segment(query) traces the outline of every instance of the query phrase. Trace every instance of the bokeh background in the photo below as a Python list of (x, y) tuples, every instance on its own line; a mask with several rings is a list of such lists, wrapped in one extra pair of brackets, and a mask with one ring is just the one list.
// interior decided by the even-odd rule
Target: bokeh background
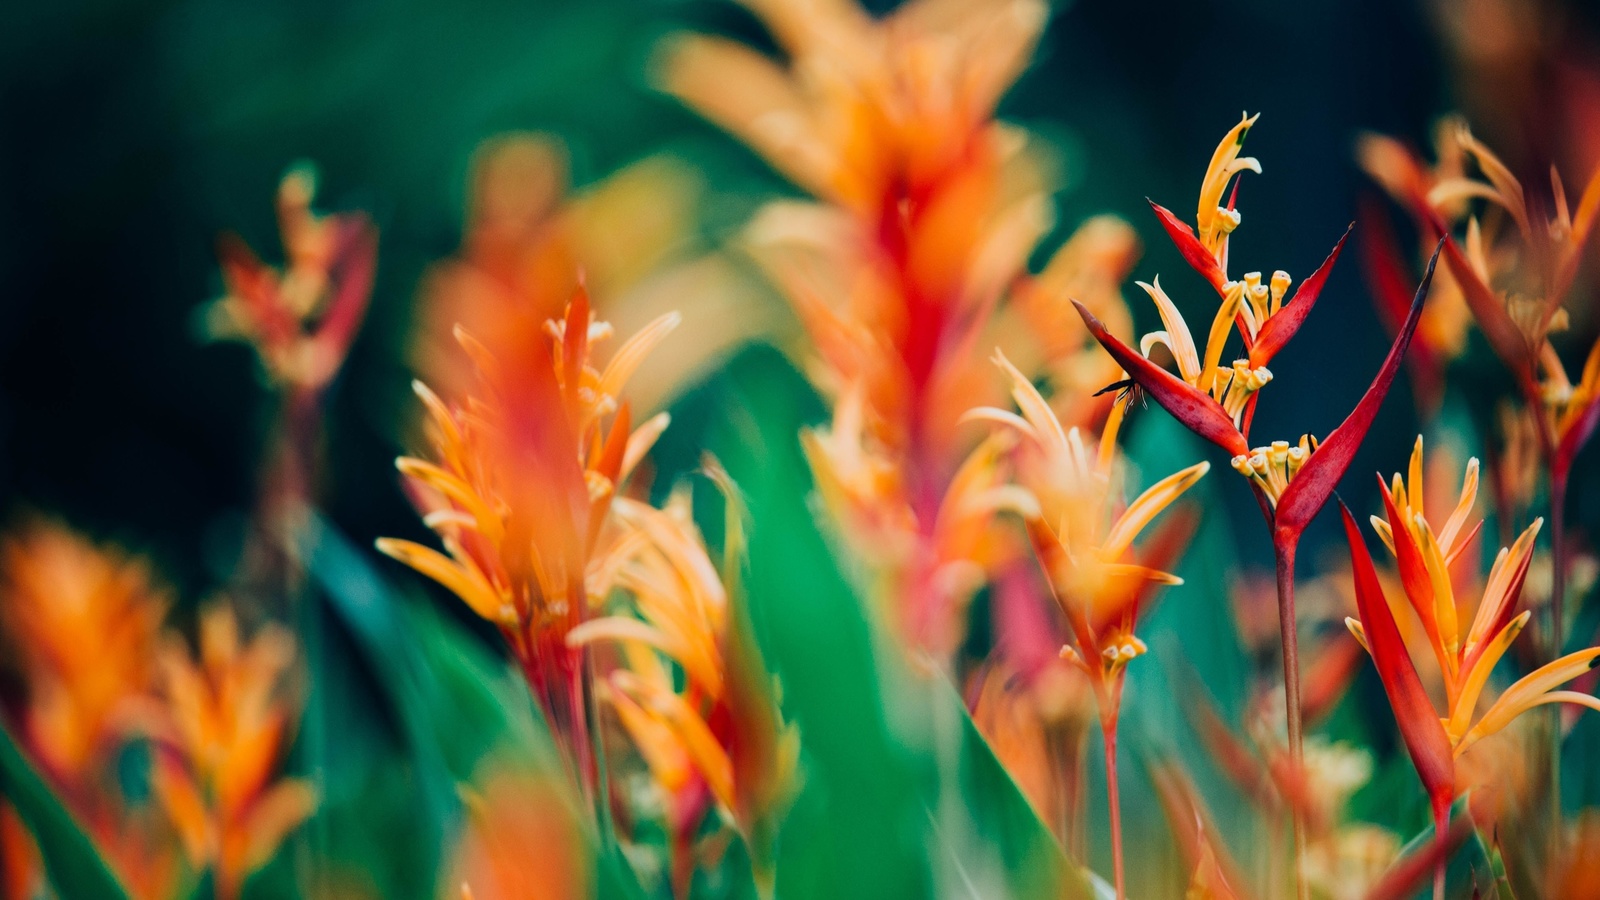
[[(413, 437), (410, 354), (419, 286), (428, 268), (460, 245), (471, 157), (484, 140), (512, 131), (543, 131), (564, 140), (578, 188), (646, 156), (668, 154), (702, 173), (695, 241), (720, 248), (767, 198), (796, 192), (752, 154), (649, 86), (651, 52), (666, 33), (689, 27), (772, 46), (752, 15), (725, 0), (474, 0), (468, 3), (173, 0), (92, 0), (9, 8), (0, 32), (0, 516), (43, 510), (151, 555), (188, 605), (229, 578), (245, 538), (273, 406), (248, 347), (203, 340), (199, 309), (222, 292), (214, 252), (217, 234), (231, 229), (262, 250), (277, 245), (270, 197), (288, 166), (309, 159), (321, 170), (320, 208), (368, 210), (381, 232), (377, 286), (367, 324), (329, 401), (323, 512), (360, 547), (380, 535), (424, 535), (390, 464)], [(1138, 278), (1183, 268), (1146, 209), (1144, 197), (1187, 210), (1212, 147), (1242, 109), (1263, 114), (1248, 147), (1266, 171), (1243, 186), (1250, 259), (1305, 273), (1321, 261), (1371, 187), (1355, 166), (1354, 141), (1366, 129), (1425, 143), (1436, 116), (1461, 108), (1487, 141), (1515, 158), (1562, 153), (1571, 179), (1587, 173), (1599, 147), (1572, 138), (1588, 125), (1548, 98), (1566, 75), (1559, 69), (1510, 86), (1496, 79), (1497, 39), (1526, 51), (1515, 30), (1464, 13), (1474, 5), (1352, 0), (1181, 2), (1082, 0), (1057, 4), (1034, 63), (1001, 106), (1001, 115), (1045, 136), (1060, 154), (1059, 233), (1100, 212), (1131, 221), (1146, 245)], [(1388, 345), (1353, 254), (1347, 254), (1295, 349), (1274, 365), (1277, 383), (1257, 418), (1260, 434), (1327, 432), (1348, 410)], [(779, 404), (797, 420), (820, 421), (824, 409), (779, 355), (747, 349), (678, 394), (662, 467), (692, 466), (696, 446), (726, 442), (739, 404)], [(1214, 605), (1183, 608), (1175, 591), (1149, 629), (1154, 647), (1187, 635), (1186, 655), (1234, 706), (1243, 665), (1224, 611)], [(1208, 493), (1204, 566), (1184, 573), (1215, 592), (1238, 570), (1271, 568), (1255, 510), (1244, 490)], [(1372, 506), (1371, 470), (1398, 468), (1418, 428), (1404, 388), (1389, 400), (1343, 491), (1357, 510)], [(1561, 23), (1561, 65), (1593, 63), (1600, 12), (1591, 3), (1529, 5)], [(1160, 453), (1173, 451), (1159, 413), (1135, 418), (1131, 445), (1155, 472), (1171, 470)], [(1592, 451), (1579, 466), (1569, 513), (1583, 532), (1597, 510)], [(1162, 827), (1130, 786), (1130, 842)], [(1141, 707), (1158, 723), (1178, 716), (1171, 697)], [(438, 609), (471, 628), (458, 603), (438, 593)], [(1375, 678), (1357, 686), (1386, 716)], [(1329, 520), (1307, 538), (1313, 549), (1333, 538)], [(1152, 665), (1144, 696), (1166, 677)], [(1302, 554), (1310, 573), (1320, 566), (1315, 549)], [(776, 304), (756, 290), (752, 309)], [(1135, 302), (1142, 325), (1154, 310)]]
[[(198, 341), (197, 309), (222, 291), (213, 251), (218, 233), (233, 229), (265, 252), (277, 243), (270, 197), (288, 165), (310, 159), (322, 172), (319, 206), (367, 209), (381, 230), (379, 279), (370, 319), (333, 399), (325, 504), (338, 523), (360, 538), (417, 529), (390, 465), (410, 400), (406, 356), (418, 283), (426, 267), (459, 246), (470, 156), (483, 140), (514, 129), (552, 132), (566, 141), (580, 187), (640, 157), (667, 151), (706, 173), (702, 221), (710, 245), (730, 236), (762, 198), (791, 190), (751, 154), (648, 85), (651, 47), (673, 28), (711, 30), (770, 47), (756, 20), (732, 2), (392, 2), (239, 4), (181, 0), (26, 5), (10, 12), (0, 45), (0, 104), (6, 124), (0, 231), (0, 494), (8, 507), (35, 506), (137, 542), (192, 594), (225, 568), (252, 498), (269, 407), (247, 347)], [(1426, 9), (1408, 3), (1356, 2), (1186, 4), (1082, 0), (1058, 5), (1034, 63), (1000, 111), (1051, 139), (1062, 153), (1061, 232), (1095, 212), (1116, 212), (1146, 239), (1140, 278), (1181, 265), (1142, 203), (1145, 196), (1184, 209), (1215, 139), (1243, 109), (1265, 113), (1250, 145), (1266, 172), (1247, 185), (1252, 257), (1309, 272), (1352, 216), (1362, 178), (1352, 160), (1353, 137), (1363, 128), (1422, 139), (1433, 117), (1454, 103)], [(1287, 433), (1341, 417), (1361, 384), (1319, 382), (1319, 372), (1369, 369), (1387, 345), (1353, 265), (1333, 279), (1316, 335), (1275, 373), (1296, 402), (1262, 406), (1262, 433)]]

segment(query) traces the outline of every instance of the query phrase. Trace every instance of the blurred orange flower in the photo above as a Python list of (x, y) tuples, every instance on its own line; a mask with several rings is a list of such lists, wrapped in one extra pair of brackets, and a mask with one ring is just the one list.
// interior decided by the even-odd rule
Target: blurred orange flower
[(454, 852), (452, 883), (459, 885), (462, 900), (524, 900), (535, 897), (551, 900), (577, 900), (592, 896), (589, 874), (590, 862), (578, 811), (572, 808), (563, 787), (543, 775), (492, 762), (486, 765), (472, 786), (460, 789), (466, 812), (465, 830)]
[(207, 321), (212, 337), (245, 341), (253, 346), (267, 375), (274, 384), (314, 392), (324, 388), (341, 367), (364, 318), (371, 292), (375, 268), (377, 234), (365, 216), (356, 212), (321, 216), (310, 209), (316, 190), (316, 174), (310, 167), (299, 167), (284, 176), (277, 195), (277, 213), (287, 263), (281, 270), (263, 263), (239, 237), (225, 234), (219, 247), (227, 293), (210, 308)]
[(1114, 369), (1082, 351), (1087, 335), (1067, 314), (1066, 291), (1079, 290), (1098, 308), (1122, 311), (1117, 288), (1137, 245), (1126, 224), (1094, 219), (1066, 244), (1036, 280), (1027, 278), (1027, 258), (1051, 224), (1050, 176), (1029, 136), (994, 119), (996, 104), (1026, 65), (1048, 12), (1039, 0), (978, 4), (916, 0), (877, 20), (846, 0), (801, 4), (754, 0), (747, 4), (765, 23), (787, 58), (779, 62), (729, 39), (681, 35), (665, 45), (657, 75), (664, 88), (744, 142), (819, 202), (779, 201), (766, 206), (746, 229), (744, 246), (788, 301), (810, 338), (812, 380), (833, 400), (833, 423), (805, 434), (807, 454), (825, 504), (850, 545), (863, 555), (884, 619), (909, 645), (947, 663), (965, 632), (966, 603), (1006, 554), (996, 554), (980, 518), (953, 524), (963, 500), (948, 493), (959, 479), (981, 478), (981, 462), (962, 468), (969, 441), (956, 427), (962, 411), (995, 398), (978, 347), (998, 341), (1025, 347), (1030, 369), (1049, 349), (1051, 370), (1074, 382), (1114, 376)]
[(645, 356), (679, 323), (677, 314), (665, 314), (618, 348), (604, 368), (597, 368), (592, 349), (612, 336), (611, 326), (592, 315), (585, 290), (578, 289), (563, 318), (547, 321), (542, 332), (514, 328), (492, 335), (493, 350), (458, 328), (457, 336), (478, 370), (478, 389), (450, 406), (418, 381), (414, 386), (428, 413), (428, 436), (435, 461), (403, 456), (397, 463), (427, 524), (439, 535), (447, 554), (408, 540), (380, 538), (378, 549), (442, 584), (502, 631), (569, 758), (576, 783), (590, 785), (595, 776), (587, 734), (586, 692), (581, 649), (567, 646), (567, 635), (609, 592), (628, 549), (623, 530), (612, 526), (611, 509), (626, 481), (669, 422), (664, 412), (635, 427), (622, 389)]
[[(731, 597), (723, 582), (737, 583), (714, 567), (693, 521), (688, 492), (680, 488), (662, 510), (624, 498), (616, 503), (617, 518), (630, 532), (631, 551), (617, 573), (617, 584), (627, 592), (634, 615), (618, 614), (590, 620), (569, 633), (569, 643), (617, 642), (622, 664), (608, 674), (601, 689), (648, 766), (666, 811), (671, 842), (673, 895), (687, 897), (696, 859), (694, 844), (710, 799), (724, 811), (748, 846), (760, 892), (771, 896), (777, 818), (784, 812), (796, 786), (799, 733), (783, 721), (774, 680), (766, 670), (745, 621), (737, 594)], [(717, 467), (712, 474), (728, 492), (730, 566), (736, 566), (742, 524), (731, 484)], [(682, 671), (681, 681), (668, 662)]]
[(289, 632), (278, 625), (263, 625), (250, 639), (242, 639), (232, 607), (223, 600), (201, 611), (197, 657), (180, 636), (170, 636), (160, 654), (162, 706), (145, 723), (157, 745), (152, 776), (153, 791), (175, 826), (192, 866), (211, 869), (219, 898), (236, 898), (247, 876), (270, 860), (284, 839), (314, 811), (316, 795), (308, 781), (275, 777), (298, 713), (287, 684), (295, 658), (295, 643)]
[(30, 689), (24, 721), (28, 744), (49, 773), (81, 800), (96, 790), (94, 782), (125, 734), (123, 717), (129, 705), (153, 684), (155, 653), (164, 616), (171, 601), (168, 590), (156, 582), (148, 563), (115, 549), (96, 545), (52, 520), (28, 521), (0, 546), (5, 602), (0, 605), (0, 617)]

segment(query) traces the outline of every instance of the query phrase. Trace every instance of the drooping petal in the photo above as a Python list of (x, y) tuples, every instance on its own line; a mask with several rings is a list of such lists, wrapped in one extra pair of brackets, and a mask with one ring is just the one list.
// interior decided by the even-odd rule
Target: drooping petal
[(1281, 495), (1275, 513), (1274, 526), (1277, 531), (1295, 540), (1325, 504), (1350, 464), (1391, 385), (1413, 337), (1428, 293), (1439, 254), (1436, 248), (1414, 297), (1411, 310), (1388, 354), (1369, 387), (1348, 417), (1322, 441)]
[(1267, 365), (1301, 327), (1317, 300), (1341, 251), (1353, 228), (1353, 223), (1340, 238), (1328, 256), (1313, 274), (1301, 283), (1279, 311), (1269, 317), (1258, 333), (1254, 346), (1249, 351), (1250, 366), (1254, 368)]
[(1447, 803), (1454, 797), (1454, 763), (1449, 739), (1425, 691), (1394, 620), (1358, 526), (1342, 501), (1340, 506), (1352, 560), (1356, 599), (1363, 633), (1416, 770), (1434, 804)]
[[(1155, 304), (1166, 330), (1162, 341), (1172, 353), (1178, 365), (1180, 374), (1189, 384), (1197, 384), (1201, 374), (1200, 358), (1190, 330), (1180, 311), (1162, 288), (1157, 277), (1153, 283), (1135, 282), (1147, 294)], [(1147, 352), (1145, 341), (1141, 339), (1141, 351)]]
[(1131, 377), (1138, 384), (1159, 404), (1192, 431), (1236, 456), (1248, 453), (1249, 448), (1245, 439), (1235, 426), (1232, 419), (1214, 399), (1141, 355), (1109, 333), (1104, 324), (1079, 302), (1074, 300), (1074, 304), (1090, 332)]

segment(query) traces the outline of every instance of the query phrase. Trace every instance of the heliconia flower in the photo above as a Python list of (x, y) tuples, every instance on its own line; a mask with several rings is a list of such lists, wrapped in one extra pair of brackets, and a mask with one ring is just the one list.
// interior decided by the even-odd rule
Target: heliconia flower
[(997, 349), (994, 361), (1009, 377), (1013, 399), (1021, 414), (983, 406), (967, 413), (965, 420), (990, 422), (1017, 441), (1012, 453), (1016, 485), (994, 491), (993, 505), (1011, 510), (1022, 519), (1035, 556), (1077, 645), (1062, 646), (1059, 656), (1086, 674), (1096, 702), (1105, 747), (1116, 892), (1120, 899), (1125, 893), (1116, 751), (1116, 738), (1127, 665), (1149, 649), (1133, 632), (1147, 596), (1158, 586), (1180, 584), (1182, 580), (1164, 570), (1187, 542), (1191, 522), (1170, 518), (1160, 533), (1136, 547), (1135, 542), (1154, 519), (1206, 474), (1211, 465), (1203, 461), (1158, 481), (1128, 504), (1122, 497), (1123, 464), (1115, 441), (1132, 394), (1114, 397), (1095, 451), (1086, 446), (1078, 427), (1065, 428), (1037, 387)]
[(578, 662), (565, 637), (610, 590), (620, 532), (609, 528), (611, 507), (629, 476), (668, 424), (663, 412), (634, 427), (622, 389), (641, 361), (678, 323), (676, 314), (663, 315), (618, 348), (602, 368), (594, 360), (593, 348), (611, 336), (611, 327), (592, 316), (585, 291), (578, 290), (562, 319), (547, 322), (543, 333), (496, 335), (497, 351), (461, 331), (457, 336), (479, 371), (480, 389), (451, 405), (418, 382), (414, 386), (427, 411), (432, 460), (402, 456), (397, 462), (428, 524), (440, 537), (446, 553), (410, 541), (380, 538), (377, 548), (440, 583), (502, 631), (556, 730), (579, 746), (571, 730), (583, 728), (581, 710), (571, 709), (570, 682), (581, 677)]
[[(27, 693), (17, 708), (22, 742), (134, 897), (167, 897), (174, 887), (180, 856), (165, 830), (146, 826), (160, 821), (160, 814), (117, 789), (121, 783), (108, 775), (116, 771), (120, 753), (136, 735), (130, 729), (157, 682), (156, 656), (172, 592), (158, 581), (148, 562), (111, 546), (100, 545), (54, 521), (30, 517), (0, 544), (0, 624), (15, 655), (10, 662)], [(20, 863), (7, 875), (26, 880), (28, 868)], [(8, 848), (7, 863), (23, 859)]]
[(0, 623), (17, 651), (30, 696), (23, 708), (26, 744), (50, 774), (81, 800), (118, 746), (123, 715), (153, 683), (156, 672), (153, 662), (170, 596), (144, 560), (95, 543), (56, 522), (38, 519), (25, 522), (0, 545)]
[[(1357, 526), (1345, 510), (1346, 526), (1353, 559), (1360, 620), (1347, 622), (1374, 659), (1419, 772), (1435, 804), (1453, 801), (1456, 788), (1453, 760), (1478, 741), (1504, 728), (1519, 714), (1537, 705), (1564, 702), (1600, 709), (1600, 701), (1589, 695), (1555, 689), (1592, 669), (1600, 657), (1600, 647), (1566, 655), (1517, 681), (1479, 716), (1480, 699), (1494, 668), (1532, 615), (1514, 612), (1542, 520), (1535, 520), (1512, 547), (1500, 550), (1471, 623), (1463, 631), (1448, 571), (1452, 548), (1461, 534), (1466, 515), (1453, 515), (1439, 536), (1420, 513), (1420, 440), (1412, 462), (1411, 496), (1398, 475), (1394, 487), (1385, 487), (1386, 521), (1380, 532), (1396, 553), (1406, 594), (1422, 622), (1445, 679), (1446, 711), (1441, 717), (1425, 693), (1378, 581)], [(1458, 510), (1470, 510), (1476, 470), (1471, 466)]]
[(1250, 478), (1274, 511), (1273, 527), (1297, 538), (1325, 503), (1350, 464), (1398, 370), (1427, 297), (1434, 265), (1432, 261), (1415, 295), (1410, 314), (1370, 386), (1345, 421), (1320, 442), (1306, 436), (1297, 447), (1283, 442), (1251, 450), (1232, 415), (1209, 393), (1166, 371), (1110, 334), (1103, 324), (1081, 304), (1078, 309), (1091, 333), (1144, 391), (1188, 428), (1233, 454), (1233, 468)]
[(1225, 206), (1222, 197), (1229, 181), (1243, 171), (1261, 172), (1257, 159), (1238, 156), (1247, 133), (1259, 116), (1246, 116), (1218, 143), (1201, 185), (1195, 228), (1191, 228), (1162, 205), (1150, 203), (1165, 230), (1190, 266), (1209, 282), (1222, 300), (1208, 342), (1208, 360), (1201, 372), (1208, 385), (1227, 333), (1226, 320), (1235, 321), (1248, 356), (1248, 369), (1263, 370), (1299, 329), (1315, 304), (1345, 241), (1343, 236), (1320, 267), (1290, 295), (1291, 276), (1280, 269), (1264, 280), (1261, 272), (1249, 272), (1236, 281), (1227, 275), (1229, 236), (1241, 225), (1241, 215), (1235, 206), (1238, 184)]
[(1126, 401), (1116, 401), (1095, 451), (1086, 446), (1078, 429), (1064, 429), (1037, 388), (997, 350), (995, 362), (1010, 377), (1013, 396), (1022, 415), (994, 408), (979, 408), (968, 414), (968, 419), (993, 422), (1023, 439), (1017, 449), (1018, 484), (1024, 491), (1006, 496), (1008, 507), (1024, 519), (1037, 554), (1085, 652), (1095, 655), (1099, 662), (1088, 667), (1110, 677), (1145, 650), (1143, 642), (1131, 634), (1128, 618), (1150, 586), (1182, 583), (1177, 577), (1152, 567), (1135, 550), (1134, 541), (1151, 522), (1210, 470), (1210, 463), (1200, 462), (1157, 482), (1124, 507), (1121, 502), (1119, 457), (1115, 443)]
[(304, 780), (275, 777), (298, 714), (285, 684), (295, 660), (293, 636), (279, 625), (265, 625), (251, 638), (243, 640), (231, 606), (219, 602), (201, 613), (198, 654), (191, 654), (183, 639), (174, 636), (160, 654), (163, 708), (147, 725), (156, 744), (151, 787), (177, 830), (192, 864), (211, 869), (219, 898), (236, 898), (246, 876), (268, 862), (286, 837), (315, 811), (316, 794)]
[(806, 432), (806, 454), (827, 511), (874, 587), (872, 599), (903, 642), (939, 664), (952, 660), (964, 637), (970, 597), (1019, 553), (982, 526), (984, 514), (964, 497), (978, 483), (993, 483), (992, 449), (976, 450), (959, 417), (972, 407), (999, 402), (981, 348), (1017, 337), (1024, 368), (1062, 376), (1057, 383), (1087, 388), (1113, 367), (1082, 352), (1088, 342), (1064, 303), (1073, 291), (1117, 322), (1126, 317), (1118, 288), (1138, 244), (1127, 224), (1103, 217), (1088, 222), (1032, 277), (1028, 261), (1053, 224), (1050, 168), (1029, 135), (995, 119), (996, 104), (1024, 68), (1049, 12), (1040, 0), (949, 6), (935, 0), (914, 0), (877, 19), (851, 2), (798, 5), (760, 0), (747, 4), (772, 33), (777, 59), (725, 38), (679, 35), (663, 45), (655, 75), (662, 88), (738, 138), (816, 200), (769, 202), (747, 226), (742, 246), (793, 309), (809, 339), (806, 372), (834, 407), (832, 425)]
[[(1510, 169), (1459, 120), (1451, 120), (1441, 132), (1441, 173), (1432, 179), (1394, 175), (1396, 171), (1423, 170), (1422, 164), (1393, 153), (1378, 153), (1377, 169), (1387, 185), (1398, 179), (1414, 185), (1399, 194), (1422, 224), (1445, 239), (1445, 258), (1451, 275), (1490, 346), (1515, 375), (1530, 405), (1541, 409), (1540, 434), (1553, 475), (1564, 484), (1567, 471), (1600, 417), (1592, 368), (1600, 368), (1600, 346), (1590, 352), (1580, 384), (1574, 386), (1548, 336), (1567, 327), (1566, 302), (1600, 210), (1600, 168), (1592, 174), (1575, 208), (1570, 206), (1561, 175), (1551, 168), (1549, 219), (1537, 222), (1523, 186)], [(1495, 228), (1471, 214), (1471, 201), (1484, 201), (1503, 211), (1513, 227)], [(1465, 175), (1463, 159), (1471, 159), (1482, 174), (1482, 181)], [(1465, 240), (1458, 240), (1453, 228), (1465, 217)]]
[(281, 270), (262, 263), (243, 241), (232, 235), (223, 236), (219, 248), (227, 294), (209, 309), (208, 324), (213, 337), (244, 340), (254, 347), (268, 376), (274, 383), (315, 392), (324, 387), (339, 371), (364, 318), (372, 289), (378, 235), (368, 219), (358, 212), (321, 216), (310, 210), (317, 183), (314, 171), (304, 167), (289, 171), (280, 184), (277, 201), (279, 224), (288, 264)]
[[(667, 812), (675, 895), (686, 896), (695, 865), (694, 843), (710, 800), (726, 812), (749, 847), (756, 874), (769, 893), (775, 827), (795, 788), (799, 732), (784, 722), (777, 705), (776, 688), (755, 647), (737, 598), (731, 598), (694, 525), (687, 492), (679, 489), (662, 510), (622, 497), (616, 504), (616, 516), (630, 531), (629, 549), (618, 565), (616, 584), (628, 593), (635, 615), (618, 614), (588, 620), (568, 633), (569, 644), (617, 643), (623, 664), (606, 676), (603, 693), (647, 763)], [(737, 546), (742, 525), (731, 510), (729, 539)], [(683, 672), (681, 688), (672, 666)], [(720, 477), (718, 482), (731, 491), (731, 483)]]

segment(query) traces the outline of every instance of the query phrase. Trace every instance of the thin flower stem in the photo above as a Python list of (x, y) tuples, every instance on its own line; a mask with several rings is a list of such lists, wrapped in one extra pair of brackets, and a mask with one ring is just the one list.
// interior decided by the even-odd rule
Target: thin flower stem
[(1560, 658), (1564, 648), (1564, 598), (1567, 574), (1565, 550), (1565, 499), (1568, 477), (1566, 472), (1552, 472), (1550, 488), (1551, 495), (1549, 504), (1552, 530), (1551, 548), (1552, 562), (1551, 629), (1551, 659)]
[[(1549, 509), (1552, 527), (1551, 550), (1552, 578), (1551, 609), (1551, 660), (1559, 658), (1564, 651), (1564, 600), (1567, 574), (1565, 548), (1565, 500), (1568, 483), (1568, 473), (1558, 466), (1553, 466), (1551, 472)], [(1562, 814), (1561, 780), (1562, 746), (1561, 714), (1557, 705), (1552, 705), (1550, 719), (1551, 723), (1550, 758), (1549, 762), (1551, 802), (1555, 821), (1560, 823)]]
[(1447, 832), (1450, 810), (1449, 801), (1433, 803), (1435, 839), (1441, 849), (1435, 866), (1433, 892), (1434, 900), (1443, 900), (1448, 857), (1444, 846), (1448, 840)]
[[(1283, 654), (1287, 736), (1291, 765), (1296, 773), (1303, 771), (1303, 746), (1301, 698), (1299, 672), (1297, 627), (1294, 593), (1293, 574), (1297, 539), (1275, 534), (1274, 539), (1281, 639)], [(1306, 841), (1303, 811), (1291, 803), (1289, 811), (1292, 825), (1296, 898), (1306, 900), (1308, 892), (1303, 869)]]
[(1104, 746), (1115, 887), (1117, 900), (1126, 900), (1125, 886), (1118, 768), (1117, 763), (1117, 719), (1102, 722)]

